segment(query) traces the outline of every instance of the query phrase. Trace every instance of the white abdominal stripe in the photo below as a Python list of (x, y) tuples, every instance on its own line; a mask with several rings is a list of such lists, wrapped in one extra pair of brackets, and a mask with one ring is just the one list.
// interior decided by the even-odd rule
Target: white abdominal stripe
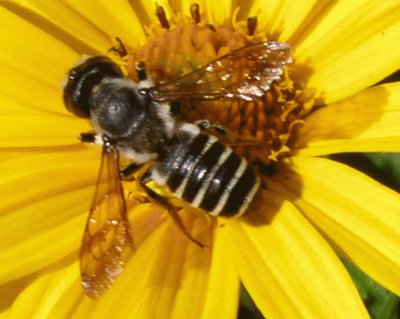
[(193, 136), (191, 141), (183, 154), (173, 159), (173, 165), (174, 169), (170, 170), (165, 178), (166, 184), (175, 195), (193, 206), (201, 209), (215, 216), (238, 216), (245, 212), (256, 193), (259, 187), (259, 180), (245, 159), (241, 158), (228, 147), (219, 141), (213, 136), (192, 131)]

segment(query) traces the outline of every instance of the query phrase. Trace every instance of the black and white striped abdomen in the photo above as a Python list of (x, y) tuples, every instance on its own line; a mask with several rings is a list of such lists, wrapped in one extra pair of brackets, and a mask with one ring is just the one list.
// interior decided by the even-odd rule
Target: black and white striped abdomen
[(241, 158), (225, 145), (213, 136), (201, 133), (197, 126), (190, 124), (184, 124), (178, 132), (178, 141), (165, 158), (154, 167), (153, 177), (156, 182), (167, 185), (176, 196), (195, 207), (202, 209), (212, 215), (229, 216), (238, 216), (245, 212), (256, 193), (259, 187), (259, 180), (245, 159)]

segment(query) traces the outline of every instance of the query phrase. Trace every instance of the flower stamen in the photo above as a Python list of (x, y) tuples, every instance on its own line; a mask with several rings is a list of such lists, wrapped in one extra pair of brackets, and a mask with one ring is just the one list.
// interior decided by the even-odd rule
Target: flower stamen
[(170, 27), (170, 25), (168, 19), (167, 19), (165, 11), (163, 7), (157, 4), (156, 3), (156, 7), (155, 14), (158, 19), (160, 24), (162, 28), (167, 29), (171, 28)]
[(198, 4), (197, 3), (193, 3), (192, 5), (191, 3), (190, 10), (191, 16), (194, 22), (197, 24), (201, 22), (200, 8)]
[(248, 17), (247, 20), (247, 24), (248, 34), (249, 36), (253, 36), (255, 33), (257, 27), (257, 23), (258, 21), (256, 16), (252, 16), (254, 17)]

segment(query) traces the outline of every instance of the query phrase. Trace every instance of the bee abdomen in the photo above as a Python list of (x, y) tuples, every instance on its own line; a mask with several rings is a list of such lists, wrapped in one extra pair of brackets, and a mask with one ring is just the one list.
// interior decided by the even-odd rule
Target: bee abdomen
[(256, 193), (259, 187), (259, 180), (245, 159), (241, 158), (228, 147), (219, 141), (213, 136), (200, 133), (194, 136), (183, 152), (174, 158), (170, 166), (170, 171), (166, 179), (166, 184), (175, 195), (191, 205), (208, 212), (209, 214), (217, 216), (238, 216), (245, 212)]

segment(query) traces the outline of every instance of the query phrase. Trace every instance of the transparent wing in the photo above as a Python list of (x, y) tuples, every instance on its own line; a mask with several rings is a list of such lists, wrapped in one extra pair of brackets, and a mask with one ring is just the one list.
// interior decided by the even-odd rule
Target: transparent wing
[(204, 66), (173, 81), (156, 86), (150, 90), (151, 98), (159, 102), (178, 100), (201, 100), (234, 99), (250, 100), (261, 97), (268, 91), (272, 82), (279, 80), (286, 64), (292, 63), (291, 48), (287, 43), (273, 42), (262, 42), (246, 46), (221, 57)]
[(133, 246), (132, 239), (130, 234), (126, 208), (120, 177), (118, 151), (103, 147), (101, 165), (97, 182), (97, 186), (90, 211), (83, 239), (80, 255), (80, 263), (82, 282), (85, 291), (90, 297), (95, 298), (99, 296), (108, 288), (109, 288), (117, 276), (121, 274), (124, 265), (133, 251)]

